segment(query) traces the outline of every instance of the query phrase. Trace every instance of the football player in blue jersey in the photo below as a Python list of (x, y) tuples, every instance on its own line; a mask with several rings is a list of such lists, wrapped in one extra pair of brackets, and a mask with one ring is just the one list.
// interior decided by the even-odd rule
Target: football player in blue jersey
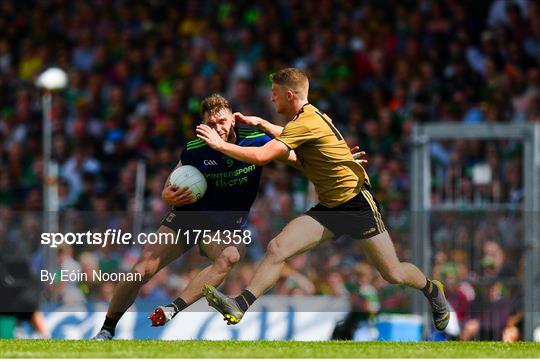
[[(240, 162), (225, 156), (209, 147), (204, 141), (197, 139), (187, 143), (177, 167), (184, 165), (192, 165), (202, 172), (207, 180), (208, 187), (206, 193), (202, 199), (192, 204), (192, 193), (186, 188), (181, 188), (167, 181), (162, 193), (163, 200), (173, 208), (162, 221), (157, 233), (172, 233), (176, 240), (176, 233), (192, 229), (229, 232), (245, 229), (250, 208), (256, 197), (261, 174), (262, 167)], [(186, 237), (182, 237), (182, 244), (160, 244), (146, 245), (140, 257), (130, 272), (142, 274), (142, 282), (122, 282), (117, 285), (101, 330), (93, 339), (106, 340), (113, 338), (118, 321), (135, 300), (141, 287), (159, 271), (195, 245), (193, 239), (188, 243)], [(158, 307), (150, 317), (153, 326), (160, 326), (171, 320), (176, 314), (200, 298), (203, 284), (207, 283), (219, 285), (244, 253), (245, 245), (241, 242), (203, 242), (199, 241), (198, 245), (201, 253), (210, 259), (212, 263), (195, 276), (179, 296), (169, 305)], [(212, 95), (201, 102), (201, 111), (203, 123), (214, 129), (225, 141), (244, 146), (262, 146), (272, 139), (267, 134), (246, 128), (240, 129), (235, 127), (235, 119), (228, 101), (220, 95)]]
[[(249, 211), (256, 197), (263, 167), (238, 161), (210, 148), (205, 141), (197, 139), (187, 143), (177, 167), (184, 165), (192, 165), (204, 174), (208, 185), (207, 190), (203, 198), (192, 204), (192, 196), (188, 188), (181, 188), (167, 181), (162, 193), (163, 200), (172, 207), (161, 223), (157, 233), (172, 233), (174, 238), (178, 234), (195, 229), (212, 231), (211, 242), (197, 242), (201, 253), (213, 262), (195, 276), (177, 298), (167, 305), (157, 307), (150, 317), (153, 326), (162, 326), (184, 309), (202, 297), (203, 284), (219, 285), (245, 252), (245, 242), (221, 242), (213, 237), (219, 231), (221, 237), (228, 238), (236, 231), (242, 231), (246, 228)], [(189, 244), (184, 236), (182, 244), (161, 244), (147, 245), (131, 271), (142, 275), (142, 282), (122, 282), (117, 285), (103, 325), (95, 340), (108, 340), (114, 337), (116, 325), (122, 316), (135, 300), (141, 287), (159, 271), (194, 246), (193, 238)], [(228, 101), (220, 95), (213, 95), (203, 100), (201, 104), (203, 123), (215, 130), (223, 140), (241, 146), (262, 146), (272, 139), (266, 133), (279, 135), (281, 128), (266, 122), (265, 132), (235, 126), (235, 118), (244, 123), (249, 123), (241, 113), (233, 114)], [(293, 166), (297, 164), (295, 155), (292, 151), (280, 160)]]

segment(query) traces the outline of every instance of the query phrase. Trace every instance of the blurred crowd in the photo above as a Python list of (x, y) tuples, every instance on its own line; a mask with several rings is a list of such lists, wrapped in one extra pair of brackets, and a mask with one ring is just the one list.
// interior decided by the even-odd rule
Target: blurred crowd
[[(305, 70), (310, 78), (310, 101), (330, 115), (351, 146), (359, 144), (368, 154), (368, 172), (400, 256), (409, 260), (409, 175), (410, 137), (413, 124), (437, 121), (460, 123), (523, 123), (540, 121), (540, 2), (535, 0), (490, 0), (269, 1), (125, 1), (9, 0), (0, 2), (0, 208), (0, 250), (9, 249), (32, 255), (37, 268), (42, 250), (36, 245), (41, 227), (39, 213), (42, 207), (41, 95), (34, 85), (37, 74), (52, 64), (68, 71), (69, 87), (53, 99), (53, 157), (59, 166), (59, 203), (64, 227), (75, 229), (80, 218), (131, 230), (134, 222), (125, 214), (134, 208), (135, 177), (139, 160), (146, 162), (145, 210), (149, 215), (146, 226), (155, 225), (167, 209), (161, 198), (162, 186), (187, 140), (194, 138), (201, 99), (215, 92), (228, 97), (235, 111), (259, 115), (281, 125), (286, 121), (274, 112), (270, 99), (269, 73), (291, 65)], [(521, 223), (511, 216), (497, 215), (483, 222), (465, 222), (449, 215), (439, 216), (434, 227), (434, 272), (452, 283), (451, 297), (468, 338), (502, 338), (504, 327), (517, 326), (515, 299), (521, 290), (515, 282), (521, 274), (522, 246), (518, 241)], [(459, 141), (432, 143), (433, 202), (497, 203), (518, 204), (523, 200), (520, 146), (512, 142)], [(274, 292), (286, 294), (331, 294), (343, 296), (358, 292), (357, 280), (367, 278), (377, 289), (382, 311), (405, 312), (410, 309), (410, 295), (398, 287), (389, 287), (374, 273), (367, 276), (360, 248), (343, 240), (292, 260)], [(271, 164), (264, 169), (260, 195), (254, 206), (251, 225), (260, 242), (249, 251), (247, 263), (237, 268), (225, 285), (228, 293), (237, 293), (249, 277), (266, 244), (290, 217), (316, 203), (313, 189), (301, 174), (280, 164)], [(88, 250), (66, 247), (59, 250), (59, 260), (64, 266), (113, 270), (130, 267), (140, 251)], [(172, 294), (180, 290), (199, 265), (200, 257), (196, 254), (161, 272), (142, 292)], [(109, 299), (114, 285), (106, 283), (97, 289), (74, 287), (55, 291), (63, 300), (84, 298)], [(495, 321), (467, 315), (468, 306), (483, 302), (497, 309), (501, 299), (508, 303), (508, 311)], [(488, 184), (474, 181), (475, 167), (487, 165), (491, 175)], [(515, 262), (510, 273), (508, 258)], [(115, 218), (111, 212), (125, 212)]]

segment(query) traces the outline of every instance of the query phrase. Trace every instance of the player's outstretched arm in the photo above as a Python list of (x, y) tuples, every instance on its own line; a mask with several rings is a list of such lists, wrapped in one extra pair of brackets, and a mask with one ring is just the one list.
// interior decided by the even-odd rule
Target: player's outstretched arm
[(278, 137), (283, 131), (283, 127), (273, 124), (266, 120), (262, 118), (255, 116), (247, 116), (239, 112), (235, 112), (233, 115), (236, 121), (245, 125), (255, 127), (264, 132), (270, 135), (274, 138)]
[[(296, 168), (302, 171), (303, 169), (301, 162), (298, 159), (296, 154), (294, 150), (290, 150), (289, 153), (277, 159), (288, 165)], [(350, 149), (355, 162), (362, 166), (367, 165), (368, 161), (365, 157), (366, 157), (366, 151), (359, 151), (359, 146), (356, 146)]]
[(243, 162), (258, 165), (264, 165), (273, 160), (287, 155), (289, 149), (286, 145), (279, 141), (274, 139), (260, 147), (243, 147), (223, 141), (216, 131), (204, 124), (202, 124), (197, 126), (196, 131), (199, 138), (204, 140), (210, 147), (230, 157)]
[[(262, 118), (255, 116), (247, 116), (238, 111), (233, 114), (236, 122), (253, 127), (255, 127), (264, 132), (270, 135), (274, 138), (278, 137), (283, 132), (283, 127), (273, 124), (266, 120)], [(301, 170), (302, 169), (301, 164), (298, 160), (294, 151), (290, 150), (288, 154), (278, 158), (277, 160), (291, 166)]]

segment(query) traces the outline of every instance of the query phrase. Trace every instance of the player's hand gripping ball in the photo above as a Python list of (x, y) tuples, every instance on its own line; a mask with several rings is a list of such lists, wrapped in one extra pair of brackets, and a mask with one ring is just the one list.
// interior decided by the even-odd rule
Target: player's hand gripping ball
[(192, 197), (192, 203), (193, 203), (201, 199), (204, 195), (207, 189), (207, 182), (203, 174), (196, 168), (192, 166), (188, 165), (183, 165), (173, 171), (170, 176), (169, 181), (172, 184), (177, 185), (181, 189), (187, 187), (191, 191)]

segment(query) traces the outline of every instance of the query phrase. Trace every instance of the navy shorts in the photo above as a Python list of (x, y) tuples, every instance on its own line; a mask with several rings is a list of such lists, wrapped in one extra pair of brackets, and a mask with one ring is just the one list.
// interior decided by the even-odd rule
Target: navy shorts
[[(161, 225), (166, 226), (176, 232), (183, 232), (197, 230), (208, 230), (212, 232), (219, 231), (228, 231), (233, 232), (236, 230), (246, 230), (248, 223), (248, 219), (249, 213), (238, 211), (184, 211), (175, 209), (171, 209), (161, 221)], [(182, 244), (184, 248), (184, 253), (196, 245), (194, 242), (188, 242), (184, 241)], [(201, 250), (201, 255), (205, 255)]]

